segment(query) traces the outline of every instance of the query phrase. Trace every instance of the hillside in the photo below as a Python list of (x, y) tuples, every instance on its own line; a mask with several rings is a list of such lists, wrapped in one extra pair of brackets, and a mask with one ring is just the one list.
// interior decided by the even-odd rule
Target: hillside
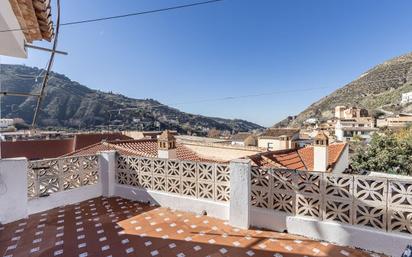
[[(106, 128), (108, 124), (119, 129), (140, 129), (144, 130), (171, 129), (184, 133), (188, 132), (202, 134), (209, 128), (232, 131), (246, 131), (263, 128), (258, 125), (247, 121), (235, 119), (233, 120), (189, 114), (167, 106), (152, 99), (133, 99), (120, 94), (108, 93), (91, 89), (72, 80), (61, 74), (52, 73), (41, 108), (38, 125), (44, 128), (57, 128), (90, 129)], [(2, 91), (13, 92), (38, 93), (40, 89), (41, 78), (35, 79), (40, 73), (41, 69), (18, 65), (1, 65), (1, 79)], [(7, 96), (2, 98), (1, 108), (1, 117), (23, 118), (26, 122), (31, 123), (36, 102), (36, 97), (15, 97)], [(107, 112), (116, 109), (133, 108), (133, 110), (127, 110), (119, 112)]]
[(289, 122), (286, 120), (280, 122), (274, 126), (286, 126), (284, 125), (295, 126), (301, 124), (306, 120), (314, 117), (323, 120), (333, 117), (334, 107), (338, 105), (355, 106), (365, 108), (369, 110), (373, 113), (392, 113), (396, 114), (402, 112), (412, 112), (412, 105), (400, 105), (401, 98), (401, 94), (412, 91), (412, 52), (408, 54), (394, 58), (376, 66), (363, 74), (355, 80), (309, 106), (309, 107), (298, 115), (293, 121)]

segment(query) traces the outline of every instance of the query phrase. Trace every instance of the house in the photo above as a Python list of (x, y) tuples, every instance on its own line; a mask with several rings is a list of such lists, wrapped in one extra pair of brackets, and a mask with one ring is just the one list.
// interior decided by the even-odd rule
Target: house
[(394, 117), (389, 117), (385, 118), (377, 119), (377, 127), (397, 128), (404, 128), (412, 124), (412, 114), (406, 113), (402, 113)]
[[(121, 133), (126, 136), (134, 139), (151, 138), (156, 138), (162, 134), (162, 131), (142, 131), (132, 130), (128, 130), (126, 131), (122, 131)], [(176, 136), (177, 134), (177, 132), (175, 131), (171, 131), (169, 132)]]
[(34, 41), (42, 40), (51, 41), (54, 35), (53, 23), (51, 17), (51, 1), (39, 0), (22, 1), (14, 0), (2, 0), (0, 3), (0, 30), (11, 30), (6, 33), (0, 33), (0, 40), (1, 44), (0, 51), (0, 55), (5, 55), (14, 57), (27, 58), (27, 52), (26, 43), (31, 43)]
[(336, 106), (335, 109), (335, 118), (340, 119), (351, 119), (355, 118), (368, 117), (369, 115), (368, 110), (360, 108), (355, 107), (351, 107), (347, 108), (346, 106)]
[(331, 119), (326, 122), (323, 127), (327, 129), (332, 135), (332, 132), (338, 141), (344, 141), (351, 140), (355, 137), (358, 137), (368, 142), (371, 138), (371, 135), (379, 129), (375, 129), (375, 119), (369, 116), (368, 110), (356, 107), (336, 106), (335, 109), (335, 117)]
[(257, 146), (257, 140), (256, 136), (252, 133), (244, 132), (239, 132), (231, 137), (231, 143), (232, 145), (249, 146)]
[(157, 138), (149, 138), (126, 140), (108, 141), (96, 143), (64, 155), (65, 156), (80, 156), (96, 154), (102, 151), (115, 150), (124, 155), (131, 155), (135, 156), (156, 158), (171, 159), (175, 159), (187, 161), (210, 162), (226, 162), (223, 160), (215, 159), (202, 156), (187, 147), (181, 143), (177, 142), (173, 132), (166, 130)]
[(349, 167), (349, 147), (347, 143), (336, 143), (330, 144), (328, 136), (322, 131), (314, 138), (313, 145), (301, 148), (270, 151), (253, 155), (248, 157), (252, 162), (252, 164), (261, 167), (266, 167), (284, 169), (289, 169), (307, 171), (314, 171), (338, 173), (344, 172)]
[(343, 141), (352, 140), (356, 136), (364, 140), (369, 141), (373, 133), (379, 130), (375, 126), (375, 120), (371, 117), (359, 117), (361, 118), (343, 119), (338, 119), (335, 124), (335, 136), (338, 141)]
[(299, 139), (299, 133), (300, 129), (292, 128), (270, 128), (258, 136), (258, 147), (273, 151), (287, 149), (291, 149), (295, 148), (294, 140)]

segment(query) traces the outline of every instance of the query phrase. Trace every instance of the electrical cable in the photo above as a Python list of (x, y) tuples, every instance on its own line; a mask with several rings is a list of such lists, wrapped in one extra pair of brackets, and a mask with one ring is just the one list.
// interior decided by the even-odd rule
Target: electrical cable
[[(62, 23), (61, 22), (60, 26), (67, 26), (80, 24), (91, 23), (110, 20), (117, 19), (125, 18), (135, 16), (155, 13), (169, 11), (174, 10), (203, 5), (219, 2), (224, 1), (222, 0), (210, 0), (208, 1), (198, 2), (189, 4), (181, 5), (174, 6), (156, 9), (152, 10), (136, 12), (119, 15), (110, 16), (98, 18), (81, 20)], [(14, 29), (0, 30), (0, 33), (18, 31), (23, 31), (33, 29), (35, 29), (35, 27), (30, 27), (26, 28), (18, 28)]]

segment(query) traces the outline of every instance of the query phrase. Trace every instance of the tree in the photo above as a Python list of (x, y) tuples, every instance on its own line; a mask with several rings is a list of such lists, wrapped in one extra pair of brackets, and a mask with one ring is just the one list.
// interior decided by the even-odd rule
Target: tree
[(412, 175), (412, 130), (408, 128), (396, 133), (388, 131), (381, 133), (375, 133), (372, 137), (370, 144), (357, 148), (352, 158), (352, 168), (358, 171), (364, 170), (406, 175)]

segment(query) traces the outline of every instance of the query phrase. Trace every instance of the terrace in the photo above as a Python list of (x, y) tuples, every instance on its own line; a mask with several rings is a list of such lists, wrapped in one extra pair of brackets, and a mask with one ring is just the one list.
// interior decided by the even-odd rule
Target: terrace
[(95, 155), (71, 157), (31, 161), (21, 158), (0, 160), (0, 222), (0, 250), (3, 256), (274, 256), (379, 256), (387, 255), (399, 256), (412, 238), (411, 209), (412, 181), (399, 178), (384, 178), (264, 168), (253, 166), (246, 160), (235, 160), (228, 164), (189, 161), (120, 155), (115, 151), (105, 151)]

